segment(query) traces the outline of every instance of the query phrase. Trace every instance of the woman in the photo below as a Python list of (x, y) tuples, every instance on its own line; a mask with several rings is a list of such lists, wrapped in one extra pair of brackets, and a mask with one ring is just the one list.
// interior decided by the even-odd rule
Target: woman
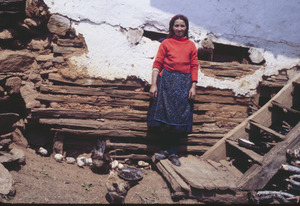
[(196, 85), (198, 78), (198, 67), (197, 50), (195, 44), (188, 39), (188, 35), (189, 23), (187, 18), (182, 15), (176, 15), (170, 20), (169, 27), (169, 33), (166, 39), (161, 43), (155, 60), (153, 64), (152, 77), (152, 81), (150, 89), (150, 96), (152, 100), (150, 104), (148, 119), (148, 128), (159, 127), (162, 135), (162, 151), (155, 155), (156, 160), (160, 160), (168, 158), (174, 165), (179, 166), (181, 165), (177, 155), (177, 152), (179, 144), (179, 139), (183, 136), (192, 131), (193, 105), (193, 101), (196, 95)]

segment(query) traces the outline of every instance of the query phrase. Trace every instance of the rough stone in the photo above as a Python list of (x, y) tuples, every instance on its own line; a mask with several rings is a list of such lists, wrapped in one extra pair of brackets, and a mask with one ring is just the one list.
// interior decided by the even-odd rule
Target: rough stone
[(4, 30), (0, 31), (0, 39), (5, 40), (7, 40), (15, 38), (17, 36), (17, 32), (13, 29), (2, 29)]
[(249, 55), (250, 53), (249, 57), (253, 63), (258, 64), (264, 61), (264, 58), (262, 54), (259, 50), (254, 48), (250, 48), (249, 51)]
[(31, 27), (36, 27), (40, 26), (43, 22), (43, 20), (39, 18), (26, 18), (25, 20), (24, 18), (24, 23)]
[(58, 46), (54, 44), (53, 45), (53, 53), (65, 54), (69, 54), (80, 51), (82, 50), (80, 48), (68, 47), (64, 47)]
[(6, 168), (1, 164), (0, 165), (0, 194), (6, 195), (9, 194), (12, 188), (13, 181), (12, 176)]
[(34, 28), (35, 27), (30, 27), (26, 24), (22, 22), (20, 22), (17, 24), (18, 28), (19, 29), (28, 34), (33, 35), (40, 35), (40, 31)]
[(27, 17), (33, 17), (31, 18), (37, 17), (43, 19), (47, 19), (49, 15), (48, 8), (47, 10), (47, 5), (45, 4), (43, 0), (26, 0), (25, 11)]
[(0, 150), (4, 150), (8, 148), (8, 147), (12, 142), (13, 141), (9, 138), (4, 138), (6, 139), (0, 139)]
[(24, 164), (26, 160), (25, 154), (24, 154), (23, 150), (15, 148), (13, 148), (9, 153), (13, 156), (15, 160), (17, 160), (19, 164)]
[(39, 62), (43, 62), (52, 61), (53, 57), (53, 53), (51, 53), (47, 55), (40, 55), (36, 57), (36, 61)]
[(51, 33), (54, 33), (61, 36), (65, 36), (67, 31), (71, 30), (70, 29), (71, 24), (69, 19), (60, 15), (55, 15), (57, 14), (53, 15), (52, 15), (49, 20), (47, 25), (48, 29)]
[(11, 77), (6, 80), (6, 85), (5, 83), (6, 89), (7, 90), (9, 94), (15, 94), (20, 92), (20, 89), (22, 84), (22, 80), (18, 77), (14, 76), (16, 77)]
[(134, 45), (139, 43), (139, 42), (143, 36), (143, 30), (139, 29), (129, 29), (129, 31), (127, 33), (127, 39), (130, 43)]
[(208, 37), (209, 38), (205, 38), (201, 43), (201, 45), (203, 48), (210, 49), (214, 49), (214, 45), (211, 39)]
[(117, 173), (118, 172), (112, 171), (109, 176), (106, 182), (106, 187), (108, 191), (108, 193), (107, 193), (110, 199), (110, 203), (124, 203), (125, 198), (129, 189), (130, 189), (130, 184), (126, 181), (120, 178), (119, 177)]
[(82, 48), (83, 46), (83, 42), (79, 39), (59, 39), (57, 40), (57, 44), (58, 46), (69, 47), (73, 47)]
[(63, 63), (64, 62), (64, 58), (61, 56), (56, 56), (58, 57), (54, 57), (52, 61), (56, 63)]
[(29, 49), (38, 50), (42, 50), (50, 46), (51, 40), (50, 42), (50, 37), (46, 37), (42, 38), (40, 37), (36, 37), (38, 38), (34, 38), (28, 43), (27, 48)]
[(23, 134), (19, 128), (16, 128), (12, 133), (12, 135), (14, 143), (16, 143), (16, 144), (26, 148), (28, 146), (28, 142), (26, 138), (23, 135)]
[(31, 69), (32, 63), (33, 65), (35, 59), (34, 55), (28, 52), (24, 51), (15, 51), (7, 50), (4, 50), (0, 51), (0, 72), (24, 72), (30, 69)]
[(32, 82), (26, 82), (24, 86), (21, 87), (20, 91), (22, 98), (23, 98), (26, 105), (27, 106), (25, 107), (30, 109), (35, 107), (39, 107), (41, 104), (40, 102), (36, 100), (36, 97), (40, 94), (35, 90), (34, 85)]

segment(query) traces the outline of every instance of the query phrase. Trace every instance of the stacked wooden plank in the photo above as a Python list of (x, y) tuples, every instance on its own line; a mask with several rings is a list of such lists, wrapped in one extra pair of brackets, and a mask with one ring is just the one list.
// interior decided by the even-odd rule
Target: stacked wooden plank
[(181, 167), (174, 166), (169, 160), (163, 160), (157, 163), (156, 165), (158, 169), (170, 184), (174, 197), (191, 197), (199, 199), (203, 202), (226, 203), (238, 203), (243, 204), (247, 203), (245, 192), (237, 191), (238, 180), (241, 176), (243, 174), (225, 162), (220, 163), (209, 160), (205, 160), (199, 157), (188, 155), (188, 156), (180, 158), (181, 163)]
[[(155, 131), (149, 132), (146, 123), (149, 104), (149, 95), (147, 91), (150, 85), (145, 85), (142, 81), (135, 79), (129, 79), (121, 81), (107, 81), (99, 79), (91, 79), (79, 78), (75, 80), (69, 80), (56, 73), (50, 73), (48, 77), (49, 83), (40, 85), (40, 94), (36, 99), (44, 105), (40, 108), (35, 108), (31, 109), (31, 120), (42, 124), (50, 125), (54, 133), (60, 133), (64, 136), (70, 136), (83, 140), (99, 138), (105, 139), (107, 148), (111, 150), (117, 151), (114, 157), (118, 158), (149, 159), (153, 153), (159, 149), (159, 137)], [(187, 139), (182, 139), (179, 151), (185, 153), (202, 154), (210, 147), (216, 143), (223, 135), (237, 125), (247, 117), (247, 108), (249, 102), (247, 98), (237, 97), (229, 90), (221, 90), (210, 88), (199, 88), (197, 90), (197, 96), (195, 101), (193, 133), (189, 135)], [(64, 147), (61, 145), (59, 151)]]

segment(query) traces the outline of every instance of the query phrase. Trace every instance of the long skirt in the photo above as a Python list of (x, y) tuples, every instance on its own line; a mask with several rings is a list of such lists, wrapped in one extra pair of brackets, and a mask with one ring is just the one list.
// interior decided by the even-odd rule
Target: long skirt
[(169, 128), (176, 131), (184, 133), (188, 133), (192, 132), (193, 118), (193, 101), (188, 99), (189, 91), (191, 87), (192, 83), (191, 78), (191, 74), (189, 73), (172, 72), (164, 69), (162, 73), (162, 77), (158, 76), (157, 83), (158, 90), (157, 97), (151, 100), (148, 115), (148, 127), (162, 127)]

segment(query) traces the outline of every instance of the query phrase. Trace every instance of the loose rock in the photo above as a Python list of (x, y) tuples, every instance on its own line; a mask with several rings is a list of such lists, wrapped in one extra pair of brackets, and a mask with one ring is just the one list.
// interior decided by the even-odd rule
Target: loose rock
[(12, 176), (6, 168), (1, 164), (0, 165), (0, 194), (4, 194), (5, 195), (9, 194), (12, 188), (13, 181)]
[(65, 17), (58, 15), (52, 15), (49, 20), (47, 25), (48, 29), (51, 33), (54, 33), (61, 36), (65, 36), (67, 31), (71, 30), (70, 29), (71, 24), (69, 19)]
[(22, 84), (22, 80), (18, 77), (14, 76), (16, 77), (11, 77), (6, 80), (6, 85), (5, 83), (6, 89), (7, 90), (9, 94), (15, 94), (20, 92), (20, 89)]

